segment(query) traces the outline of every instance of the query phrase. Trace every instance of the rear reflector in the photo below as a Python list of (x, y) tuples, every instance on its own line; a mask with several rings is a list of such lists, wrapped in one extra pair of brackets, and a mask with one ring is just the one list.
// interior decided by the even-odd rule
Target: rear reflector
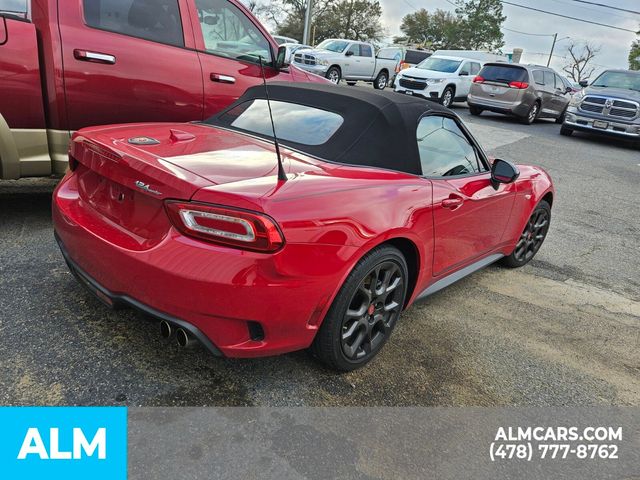
[(474, 83), (482, 83), (486, 80), (483, 77), (478, 75), (479, 76), (474, 77), (473, 82)]
[(269, 217), (263, 214), (225, 207), (189, 202), (168, 201), (165, 205), (169, 217), (173, 225), (185, 235), (213, 243), (229, 246), (242, 249), (267, 253), (279, 250), (284, 245), (284, 239), (276, 223)]
[(528, 88), (529, 84), (526, 82), (515, 81), (509, 83), (509, 87), (519, 89), (524, 89)]

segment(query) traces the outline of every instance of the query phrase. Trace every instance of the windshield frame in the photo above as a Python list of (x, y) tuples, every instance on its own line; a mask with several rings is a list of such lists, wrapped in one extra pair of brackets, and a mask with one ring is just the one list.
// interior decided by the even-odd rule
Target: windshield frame
[[(414, 67), (422, 70), (426, 70), (435, 71), (441, 73), (455, 73), (460, 67), (463, 64), (464, 60), (458, 60), (439, 57), (430, 56)], [(453, 70), (447, 69), (446, 70), (434, 68), (429, 68), (424, 65), (430, 62), (435, 63), (440, 62), (445, 63), (445, 62), (451, 65), (455, 64), (455, 68)]]
[[(592, 82), (590, 86), (596, 87), (607, 88), (617, 88), (640, 92), (640, 75), (632, 72), (618, 71), (606, 71), (601, 74)], [(610, 81), (603, 84), (598, 84), (601, 78), (606, 76), (617, 77), (627, 77), (631, 79), (631, 83), (633, 87), (617, 85), (612, 85)]]
[[(327, 39), (320, 43), (316, 48), (318, 49), (327, 50), (336, 53), (342, 53), (349, 47), (351, 43), (344, 40), (334, 39)], [(343, 48), (340, 50), (335, 50), (327, 47), (328, 45), (335, 44), (344, 44)]]

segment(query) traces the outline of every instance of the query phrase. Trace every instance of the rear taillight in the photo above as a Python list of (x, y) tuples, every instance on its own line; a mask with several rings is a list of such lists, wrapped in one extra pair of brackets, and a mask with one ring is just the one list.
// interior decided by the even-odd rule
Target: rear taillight
[(403, 70), (410, 68), (411, 65), (405, 62), (400, 62), (396, 68), (396, 73), (398, 73)]
[(524, 89), (528, 88), (529, 84), (526, 82), (515, 81), (509, 83), (509, 87), (519, 89)]
[(479, 76), (475, 76), (473, 80), (473, 83), (483, 83), (485, 80), (482, 76), (478, 75)]
[(168, 201), (165, 208), (173, 225), (183, 234), (209, 242), (247, 250), (269, 253), (277, 251), (284, 245), (284, 239), (277, 224), (269, 217), (263, 214), (225, 207), (188, 202)]

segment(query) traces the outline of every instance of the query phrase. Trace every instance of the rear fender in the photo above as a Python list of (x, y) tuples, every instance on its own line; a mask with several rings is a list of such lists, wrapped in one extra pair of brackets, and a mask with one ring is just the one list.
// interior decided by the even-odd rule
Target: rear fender
[(4, 117), (0, 114), (0, 179), (8, 180), (20, 178), (20, 167), (18, 151), (13, 135)]

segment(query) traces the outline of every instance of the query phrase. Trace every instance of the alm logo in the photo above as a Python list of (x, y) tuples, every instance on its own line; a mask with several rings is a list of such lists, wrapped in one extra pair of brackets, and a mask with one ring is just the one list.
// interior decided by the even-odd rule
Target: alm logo
[(27, 431), (16, 460), (27, 460), (31, 455), (37, 456), (42, 460), (82, 460), (84, 451), (84, 457), (93, 457), (96, 453), (99, 460), (107, 460), (106, 428), (99, 427), (89, 442), (82, 428), (72, 428), (72, 451), (60, 450), (60, 430), (57, 428), (49, 428), (49, 441), (48, 450), (45, 444), (38, 428), (30, 427)]

